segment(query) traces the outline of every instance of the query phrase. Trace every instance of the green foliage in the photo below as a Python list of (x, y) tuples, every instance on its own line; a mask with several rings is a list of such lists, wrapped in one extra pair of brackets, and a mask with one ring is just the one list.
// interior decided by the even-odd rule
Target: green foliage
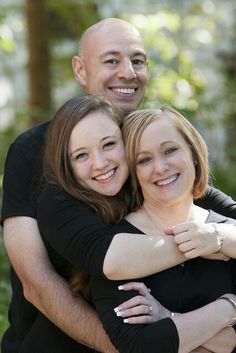
[[(2, 335), (8, 325), (8, 323), (7, 314), (10, 300), (11, 292), (9, 281), (10, 276), (9, 275), (9, 269), (10, 267), (8, 259), (4, 248), (2, 234), (2, 230), (0, 227), (0, 294), (1, 292), (0, 299), (0, 340), (1, 340)], [(2, 195), (2, 176), (0, 173), (0, 198)]]
[(1, 292), (0, 299), (0, 341), (2, 336), (2, 335), (8, 325), (7, 315), (9, 303), (10, 301), (11, 291), (9, 283), (9, 262), (3, 247), (2, 236), (1, 231), (0, 234), (0, 294)]
[(227, 167), (215, 168), (213, 171), (214, 180), (213, 178), (214, 186), (217, 188), (224, 191), (227, 195), (230, 195), (235, 201), (236, 199), (236, 192), (235, 181), (236, 169), (236, 165), (231, 165)]
[(78, 39), (84, 30), (99, 20), (98, 13), (98, 9), (96, 3), (93, 1), (85, 1), (81, 0), (77, 1), (73, 0), (45, 0), (46, 7), (49, 20), (50, 30), (50, 36), (56, 40), (60, 40), (64, 38), (69, 39), (73, 38)]

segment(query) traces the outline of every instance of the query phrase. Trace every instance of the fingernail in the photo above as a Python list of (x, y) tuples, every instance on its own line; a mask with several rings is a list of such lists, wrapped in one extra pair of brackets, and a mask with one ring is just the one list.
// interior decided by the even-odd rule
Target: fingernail
[(116, 314), (119, 310), (119, 308), (117, 307), (115, 308), (114, 309), (114, 310)]
[(119, 285), (121, 286), (118, 286), (118, 290), (123, 290), (123, 285)]
[(116, 311), (116, 315), (119, 317), (123, 315), (123, 312), (122, 311), (118, 311), (117, 313)]
[(128, 319), (124, 319), (123, 322), (125, 323), (129, 323), (129, 320)]

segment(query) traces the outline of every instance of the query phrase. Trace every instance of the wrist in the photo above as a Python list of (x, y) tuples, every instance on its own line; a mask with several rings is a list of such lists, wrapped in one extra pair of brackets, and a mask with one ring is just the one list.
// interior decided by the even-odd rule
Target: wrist
[(169, 317), (172, 318), (177, 316), (181, 314), (178, 313), (169, 311)]
[(225, 295), (222, 296), (217, 299), (220, 300), (224, 300), (228, 302), (231, 306), (233, 308), (234, 312), (233, 316), (230, 321), (227, 325), (228, 326), (232, 326), (236, 324), (236, 301), (233, 299)]
[(216, 236), (217, 244), (217, 250), (213, 253), (219, 253), (221, 251), (224, 241), (224, 235), (223, 231), (219, 228), (217, 224), (212, 224), (212, 225), (214, 228), (214, 235)]

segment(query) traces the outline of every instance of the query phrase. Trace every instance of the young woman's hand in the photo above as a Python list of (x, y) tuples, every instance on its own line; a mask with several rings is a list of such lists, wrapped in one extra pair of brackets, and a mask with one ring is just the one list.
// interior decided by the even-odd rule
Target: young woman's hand
[(123, 317), (126, 323), (135, 324), (148, 324), (159, 320), (166, 317), (170, 317), (170, 311), (164, 307), (151, 295), (150, 290), (146, 287), (144, 283), (138, 282), (132, 282), (119, 286), (119, 290), (129, 291), (130, 290), (135, 290), (140, 294), (123, 303), (114, 309), (117, 316)]
[(189, 259), (195, 258), (200, 256), (205, 257), (209, 259), (220, 260), (228, 260), (229, 257), (220, 252), (216, 252), (219, 250), (219, 240), (218, 235), (213, 225), (209, 223), (197, 223), (192, 221), (176, 225), (170, 229), (165, 230), (167, 235), (173, 234), (176, 243), (180, 251), (183, 252), (186, 258)]

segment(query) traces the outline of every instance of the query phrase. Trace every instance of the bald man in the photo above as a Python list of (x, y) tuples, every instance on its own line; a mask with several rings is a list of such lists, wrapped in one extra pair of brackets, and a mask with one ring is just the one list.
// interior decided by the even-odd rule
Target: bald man
[(126, 113), (135, 110), (143, 99), (146, 91), (147, 81), (147, 57), (145, 52), (143, 40), (137, 29), (125, 21), (116, 19), (108, 19), (102, 21), (88, 29), (82, 37), (80, 43), (79, 56), (75, 56), (72, 61), (73, 68), (77, 82), (83, 87), (85, 93), (105, 96), (124, 111)]
[[(1, 345), (2, 353), (27, 352), (32, 340), (31, 332), (35, 327), (39, 330), (46, 315), (56, 326), (51, 325), (51, 332), (47, 332), (46, 342), (54, 348), (49, 353), (62, 352), (91, 352), (88, 346), (98, 351), (111, 353), (116, 352), (105, 333), (95, 312), (82, 297), (74, 298), (71, 294), (67, 284), (55, 271), (50, 262), (39, 232), (35, 212), (37, 200), (37, 194), (36, 189), (39, 183), (40, 175), (40, 162), (41, 150), (48, 123), (45, 123), (28, 131), (20, 136), (10, 147), (7, 158), (5, 169), (3, 189), (3, 203), (1, 219), (3, 226), (5, 247), (12, 265), (12, 273), (11, 278), (13, 291), (9, 314), (10, 325), (3, 337)], [(136, 109), (144, 97), (147, 83), (147, 59), (142, 38), (137, 29), (128, 22), (118, 19), (106, 19), (90, 27), (83, 35), (80, 42), (79, 56), (75, 56), (72, 61), (73, 68), (76, 81), (82, 86), (85, 93), (104, 95), (117, 105), (126, 113)], [(40, 351), (40, 345), (44, 346), (42, 340), (35, 339), (35, 348), (32, 353), (36, 353), (36, 347), (40, 353), (46, 353), (43, 347)], [(70, 348), (63, 350), (63, 345)], [(79, 341), (87, 346), (78, 344)]]

